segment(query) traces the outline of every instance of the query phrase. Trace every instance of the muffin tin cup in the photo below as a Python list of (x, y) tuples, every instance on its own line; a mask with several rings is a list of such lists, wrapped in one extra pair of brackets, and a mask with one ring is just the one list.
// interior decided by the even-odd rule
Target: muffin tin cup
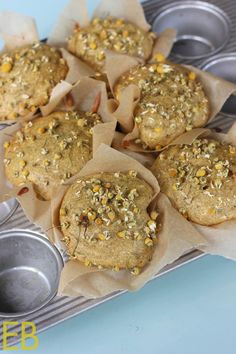
[(35, 232), (24, 230), (9, 230), (0, 232), (0, 317), (5, 318), (14, 318), (23, 317), (38, 310), (48, 304), (55, 296), (57, 292), (61, 271), (63, 267), (63, 260), (58, 250), (43, 236)]
[[(227, 53), (225, 54), (220, 54), (213, 57), (212, 57), (204, 62), (201, 67), (202, 70), (207, 71), (215, 75), (220, 77), (233, 83), (236, 83), (236, 53)], [(224, 115), (231, 117), (236, 117), (236, 96), (232, 95), (231, 95), (226, 102), (222, 108), (221, 113)]]
[(160, 33), (167, 28), (175, 28), (177, 31), (177, 37), (172, 50), (172, 54), (178, 58), (191, 59), (199, 59), (213, 55), (223, 49), (230, 37), (231, 23), (226, 13), (216, 6), (202, 1), (177, 1), (165, 6), (161, 7), (157, 13), (153, 16), (152, 21), (153, 31)]

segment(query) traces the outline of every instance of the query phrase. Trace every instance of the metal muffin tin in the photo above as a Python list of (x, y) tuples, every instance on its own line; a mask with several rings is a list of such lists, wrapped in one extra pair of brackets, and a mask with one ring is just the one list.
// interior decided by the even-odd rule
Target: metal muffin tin
[[(223, 78), (227, 80), (236, 84), (236, 53), (226, 53), (224, 54), (220, 54), (216, 56), (214, 56), (203, 63), (201, 67), (202, 70), (208, 71), (215, 75)], [(226, 115), (227, 116), (231, 116), (236, 118), (236, 95), (231, 95), (224, 105), (222, 109), (222, 114)]]
[(200, 59), (216, 53), (223, 49), (227, 43), (230, 37), (230, 21), (225, 12), (215, 5), (200, 1), (178, 1), (162, 7), (161, 7), (153, 17), (153, 31), (159, 33), (168, 28), (173, 27), (177, 29), (177, 37), (173, 49), (173, 54), (181, 59)]
[[(38, 332), (42, 331), (77, 315), (94, 307), (99, 305), (124, 293), (124, 291), (111, 294), (101, 299), (89, 300), (82, 297), (75, 298), (61, 297), (57, 297), (46, 306), (34, 313), (26, 316), (22, 320), (23, 321), (33, 321), (37, 328)], [(236, 2), (233, 0), (209, 0), (208, 3), (219, 7), (230, 19), (232, 26), (231, 35), (223, 50), (221, 50), (220, 54), (236, 52)], [(16, 211), (8, 221), (4, 225), (0, 225), (0, 231), (14, 229), (23, 229), (38, 232), (42, 232), (39, 228), (28, 221), (21, 207), (18, 207)], [(149, 23), (153, 23), (155, 15), (156, 15), (161, 7), (174, 3), (187, 3), (190, 1), (153, 0), (149, 0), (142, 3)], [(172, 264), (166, 267), (158, 274), (154, 278), (154, 279), (203, 256), (201, 252), (197, 251), (193, 251), (188, 253)], [(220, 114), (210, 125), (210, 127), (222, 131), (227, 131), (235, 121), (234, 117), (230, 115)], [(200, 67), (207, 58), (196, 59), (192, 60), (180, 58), (175, 55), (171, 54), (170, 59), (176, 62), (180, 62), (184, 64), (191, 64)], [(14, 332), (21, 333), (21, 321), (19, 321), (19, 324), (10, 329)], [(2, 326), (3, 319), (0, 319), (0, 348), (3, 340)], [(9, 339), (11, 346), (21, 339), (13, 337)], [(202, 24), (201, 18), (197, 18), (201, 26)]]
[(9, 318), (25, 317), (35, 311), (40, 309), (49, 303), (55, 296), (57, 292), (61, 271), (63, 267), (63, 260), (58, 250), (50, 243), (46, 237), (32, 231), (26, 230), (7, 230), (0, 232), (0, 317)]

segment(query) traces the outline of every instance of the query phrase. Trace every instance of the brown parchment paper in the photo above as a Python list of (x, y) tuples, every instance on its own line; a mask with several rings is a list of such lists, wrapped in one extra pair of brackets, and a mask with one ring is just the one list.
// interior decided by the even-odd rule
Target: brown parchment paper
[[(232, 221), (227, 221), (214, 226), (203, 226), (195, 223), (189, 222), (208, 242), (204, 245), (200, 245), (199, 249), (206, 253), (215, 255), (219, 255), (236, 261), (236, 220), (230, 220)], [(208, 129), (195, 129), (183, 135), (174, 141), (171, 145), (182, 144), (190, 144), (199, 137), (206, 137), (215, 139), (219, 141), (225, 142), (236, 146), (236, 122), (227, 134), (221, 134), (213, 132)]]
[[(13, 12), (0, 12), (0, 38), (2, 38), (4, 42), (4, 48), (2, 52), (26, 45), (28, 45), (40, 41), (36, 24), (33, 18)], [(73, 87), (81, 78), (93, 76), (95, 74), (94, 70), (64, 49), (59, 47), (59, 42), (55, 40), (54, 45), (56, 47), (61, 51), (62, 56), (65, 60), (68, 66), (68, 72), (66, 78), (55, 86), (53, 89), (48, 103), (44, 106), (38, 107), (43, 115), (48, 115), (54, 110), (58, 103)], [(1, 123), (9, 125), (17, 121), (26, 121), (31, 119), (35, 114), (29, 113), (31, 114), (13, 121), (6, 120)], [(47, 42), (51, 45), (50, 41)], [(58, 37), (54, 36), (58, 39)]]
[[(83, 78), (70, 92), (72, 99), (73, 105), (68, 107), (66, 105), (62, 100), (55, 110), (60, 111), (70, 110), (91, 111), (94, 107), (104, 123), (98, 125), (94, 127), (93, 138), (93, 152), (97, 149), (101, 143), (111, 145), (114, 136), (116, 125), (117, 123), (112, 114), (112, 107), (107, 97), (106, 88), (105, 83), (89, 78)], [(7, 180), (5, 175), (4, 156), (4, 148), (3, 146), (4, 142), (9, 141), (16, 132), (21, 129), (23, 122), (19, 122), (0, 131), (0, 201), (6, 200), (12, 197), (17, 197), (18, 192), (24, 187), (13, 188)], [(24, 210), (28, 206), (21, 203)], [(31, 194), (33, 188), (31, 188), (27, 195)], [(34, 218), (27, 214), (32, 222)], [(34, 210), (34, 206), (30, 206), (29, 213), (30, 209)], [(93, 102), (97, 102), (95, 107)], [(32, 119), (39, 118), (37, 117), (33, 117)], [(96, 101), (98, 97), (100, 101)]]
[[(137, 125), (134, 121), (134, 112), (137, 105), (140, 100), (140, 91), (138, 87), (134, 85), (127, 86), (120, 95), (119, 100), (118, 107), (114, 114), (121, 127), (122, 131), (126, 134), (123, 141), (123, 145), (128, 149), (133, 151), (146, 153), (154, 150), (143, 149), (142, 146), (135, 144), (134, 140), (139, 138), (139, 130)], [(206, 124), (210, 123), (220, 111), (227, 99), (236, 92), (236, 85), (219, 77), (213, 75), (207, 72), (205, 72), (192, 66), (185, 66), (188, 70), (195, 72), (197, 75), (197, 79), (200, 81), (209, 100), (210, 106), (210, 114)], [(128, 56), (123, 56), (123, 61), (120, 55), (113, 54), (113, 56), (107, 56), (106, 67), (109, 83), (113, 89), (116, 82), (120, 76), (135, 66), (139, 65), (138, 61)], [(113, 62), (117, 63), (122, 60), (122, 65), (112, 65)], [(168, 30), (167, 32), (166, 37), (168, 34)], [(171, 44), (171, 37), (170, 42)]]
[[(78, 178), (100, 172), (126, 172), (132, 169), (137, 171), (140, 177), (150, 184), (154, 191), (153, 200), (150, 206), (151, 209), (158, 209), (160, 213), (160, 221), (162, 225), (162, 230), (159, 235), (159, 240), (154, 253), (152, 260), (139, 276), (135, 277), (125, 270), (118, 273), (109, 270), (98, 270), (94, 268), (88, 268), (79, 262), (69, 260), (63, 269), (60, 282), (59, 294), (63, 295), (74, 296), (82, 295), (88, 298), (95, 298), (100, 297), (117, 290), (127, 289), (132, 291), (140, 288), (149, 280), (161, 269), (178, 258), (184, 253), (206, 242), (202, 236), (196, 231), (194, 227), (183, 218), (171, 205), (167, 198), (163, 195), (159, 193), (159, 186), (156, 179), (150, 171), (137, 161), (126, 155), (113, 149), (106, 145), (102, 144), (95, 153), (93, 159), (87, 163), (78, 175), (73, 177), (69, 182), (58, 191), (51, 203), (51, 212), (47, 209), (51, 216), (51, 221), (48, 215), (43, 218), (37, 219), (37, 223), (47, 234), (50, 240), (55, 244), (63, 251), (62, 235), (60, 231), (58, 216), (62, 199), (69, 185)], [(26, 212), (31, 208), (30, 201), (28, 201)], [(23, 194), (20, 198), (27, 198)]]
[(150, 168), (153, 164), (155, 160), (155, 155), (153, 154), (147, 154), (135, 152), (127, 149), (124, 149), (123, 144), (124, 134), (116, 131), (114, 135), (114, 138), (112, 142), (112, 147), (117, 150), (129, 156), (138, 161), (143, 165), (148, 168)]

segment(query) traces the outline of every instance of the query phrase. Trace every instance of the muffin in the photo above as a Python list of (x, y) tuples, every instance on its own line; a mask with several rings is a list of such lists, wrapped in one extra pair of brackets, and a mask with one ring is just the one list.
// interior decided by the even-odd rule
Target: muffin
[(93, 113), (67, 112), (55, 112), (47, 117), (34, 119), (32, 122), (25, 124), (23, 128), (15, 134), (12, 139), (4, 144), (5, 150), (5, 160), (4, 158), (6, 178), (14, 185), (18, 186), (28, 181), (32, 183), (39, 197), (45, 200), (50, 200), (56, 188), (81, 170), (84, 165), (92, 158), (92, 128), (95, 124), (100, 123), (100, 119), (98, 115)]
[(211, 139), (197, 139), (190, 145), (177, 145), (169, 147), (159, 155), (151, 170), (158, 180), (162, 192), (168, 196), (174, 207), (180, 211), (184, 216), (195, 223), (208, 226), (218, 224), (222, 222), (236, 218), (236, 149), (234, 146)]
[(116, 271), (123, 269), (131, 270), (132, 273), (138, 275), (143, 267), (149, 262), (152, 256), (157, 238), (157, 213), (153, 212), (149, 216), (147, 209), (153, 194), (152, 188), (143, 180), (138, 177), (136, 171), (131, 171), (127, 173), (102, 173), (90, 176), (77, 181), (70, 187), (63, 199), (60, 211), (60, 225), (69, 254), (72, 258), (81, 262), (88, 266), (96, 266), (100, 268), (114, 269)]
[(154, 34), (150, 32), (146, 32), (131, 23), (127, 22), (122, 19), (117, 19), (112, 17), (108, 17), (104, 19), (98, 18), (94, 18), (88, 26), (84, 28), (76, 27), (68, 42), (68, 50), (75, 55), (87, 63), (95, 69), (99, 71), (103, 69), (105, 62), (105, 51), (108, 50), (114, 51), (118, 53), (131, 55), (146, 60), (151, 56), (154, 40)]
[(30, 45), (5, 53), (0, 56), (0, 120), (14, 120), (20, 117), (24, 117), (30, 113), (34, 113), (39, 107), (48, 103), (52, 90), (61, 80), (65, 79), (68, 72), (68, 67), (60, 52), (54, 48), (42, 43), (38, 43)]
[(181, 66), (176, 64), (159, 62), (160, 63), (150, 64), (143, 66), (134, 67), (120, 77), (114, 88), (115, 97), (119, 100), (121, 92), (128, 86), (132, 84), (138, 86), (141, 92), (141, 98), (134, 112), (134, 118), (139, 130), (139, 139), (135, 142), (143, 144), (143, 148), (159, 150), (170, 143), (181, 134), (194, 128), (203, 126), (208, 120), (210, 113), (209, 103), (201, 83), (196, 79), (196, 74)]

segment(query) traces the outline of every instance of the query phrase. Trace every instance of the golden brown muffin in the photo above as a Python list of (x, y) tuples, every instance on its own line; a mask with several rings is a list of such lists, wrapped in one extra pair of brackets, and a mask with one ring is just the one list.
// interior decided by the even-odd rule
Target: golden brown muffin
[(219, 142), (211, 139), (197, 139), (190, 145), (176, 145), (170, 147), (159, 155), (151, 170), (158, 180), (162, 192), (168, 196), (174, 207), (190, 220), (196, 223), (204, 225), (212, 225), (236, 218), (236, 148), (228, 144)]
[(68, 42), (68, 50), (75, 55), (86, 62), (100, 72), (105, 64), (105, 50), (109, 50), (117, 52), (117, 53), (126, 54), (147, 60), (151, 56), (154, 40), (154, 34), (149, 32), (144, 31), (133, 24), (125, 21), (122, 19), (117, 19), (110, 17), (104, 18), (106, 19), (94, 18), (89, 27), (82, 28), (76, 27)]
[(135, 143), (142, 143), (143, 147), (159, 150), (168, 144), (184, 132), (196, 127), (201, 127), (206, 123), (209, 117), (209, 103), (201, 84), (197, 79), (195, 74), (181, 66), (170, 63), (158, 63), (135, 67), (120, 77), (116, 85), (114, 90), (116, 98), (119, 100), (120, 94), (124, 88), (132, 84), (138, 86), (141, 92), (141, 98), (134, 113), (135, 120), (139, 129), (140, 138)]
[(5, 53), (0, 56), (0, 120), (14, 120), (19, 117), (23, 117), (37, 110), (39, 106), (47, 104), (49, 100), (52, 90), (61, 80), (65, 79), (68, 71), (68, 67), (60, 52), (54, 48), (42, 43), (38, 43)]
[(80, 171), (85, 164), (92, 158), (92, 128), (95, 124), (100, 123), (100, 119), (98, 115), (93, 113), (67, 112), (56, 112), (46, 117), (42, 118), (38, 118), (26, 124), (22, 130), (18, 131), (10, 141), (4, 144), (5, 150), (5, 170), (8, 180), (14, 185), (18, 186), (27, 181), (32, 182), (38, 195), (46, 200), (50, 200), (55, 189), (67, 180)]
[(149, 185), (138, 177), (136, 172), (131, 171), (127, 174), (119, 173), (104, 173), (98, 174), (79, 180), (72, 185), (67, 192), (63, 200), (60, 212), (60, 220), (62, 233), (63, 233), (69, 254), (72, 258), (80, 261), (89, 266), (93, 265), (111, 269), (118, 271), (122, 269), (131, 269), (133, 274), (139, 275), (140, 270), (151, 260), (157, 237), (157, 213), (153, 212), (150, 217), (147, 211), (148, 206), (152, 197), (153, 191)]

